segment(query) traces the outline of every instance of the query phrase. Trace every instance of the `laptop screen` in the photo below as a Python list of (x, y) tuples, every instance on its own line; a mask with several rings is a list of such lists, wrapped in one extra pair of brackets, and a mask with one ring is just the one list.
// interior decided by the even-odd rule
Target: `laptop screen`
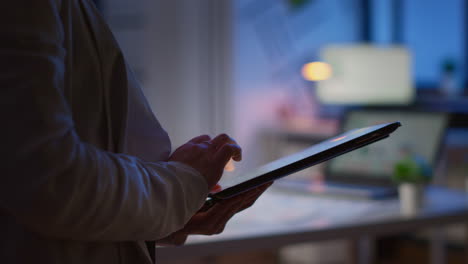
[(448, 115), (444, 113), (400, 111), (353, 110), (349, 112), (343, 124), (343, 130), (347, 130), (358, 127), (363, 127), (386, 122), (400, 121), (403, 125), (400, 129), (393, 134), (391, 140), (384, 140), (334, 159), (329, 162), (327, 166), (327, 177), (332, 178), (337, 177), (341, 178), (346, 177), (350, 178), (355, 177), (359, 178), (390, 179), (393, 172), (395, 162), (402, 158), (403, 151), (408, 151), (424, 159), (433, 169), (435, 165), (437, 153), (448, 122)]

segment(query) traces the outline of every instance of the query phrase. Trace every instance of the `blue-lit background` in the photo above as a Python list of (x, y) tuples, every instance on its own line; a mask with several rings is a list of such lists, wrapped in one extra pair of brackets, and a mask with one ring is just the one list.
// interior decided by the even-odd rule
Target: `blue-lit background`
[[(195, 135), (227, 132), (242, 146), (244, 159), (232, 168), (235, 172), (253, 168), (339, 133), (346, 115), (353, 111), (370, 111), (377, 110), (381, 113), (405, 113), (413, 110), (422, 112), (429, 118), (422, 118), (420, 122), (434, 124), (433, 112), (441, 112), (450, 117), (439, 148), (439, 140), (432, 139), (435, 133), (415, 124), (415, 134), (407, 132), (410, 125), (404, 125), (397, 131), (407, 136), (422, 135), (418, 140), (427, 141), (438, 148), (434, 171), (437, 176), (433, 183), (462, 191), (467, 191), (468, 163), (468, 104), (466, 82), (468, 47), (466, 27), (468, 12), (466, 1), (458, 0), (219, 0), (196, 1), (190, 0), (163, 0), (141, 1), (119, 0), (95, 0), (112, 28), (128, 62), (141, 82), (145, 93), (158, 119), (167, 131), (176, 147)], [(319, 81), (305, 80), (302, 70), (307, 63), (323, 61), (321, 51), (331, 45), (343, 45), (385, 48), (395, 46), (408, 51), (412, 60), (407, 73), (411, 78), (409, 88), (414, 94), (410, 102), (397, 103), (351, 103), (339, 105), (321, 101), (317, 94)], [(303, 171), (303, 179), (324, 177), (323, 166), (314, 166), (311, 171)], [(351, 68), (362, 68), (361, 57), (353, 57)], [(375, 114), (373, 121), (393, 121), (384, 119), (385, 114)], [(383, 93), (384, 81), (370, 88)], [(358, 121), (346, 129), (367, 125)], [(374, 78), (374, 72), (370, 72), (359, 79)], [(342, 257), (346, 260), (345, 250), (341, 250)], [(364, 97), (359, 89), (356, 97)], [(347, 98), (338, 92), (335, 97)], [(451, 86), (451, 92), (447, 93), (447, 85)], [(374, 155), (379, 159), (386, 155)], [(382, 145), (377, 145), (381, 154)]]

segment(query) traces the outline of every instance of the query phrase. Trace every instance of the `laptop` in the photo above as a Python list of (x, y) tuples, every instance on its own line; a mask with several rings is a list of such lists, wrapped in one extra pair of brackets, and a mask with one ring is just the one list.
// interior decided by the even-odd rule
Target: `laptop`
[[(319, 174), (315, 168), (304, 171), (297, 177), (291, 177), (279, 180), (276, 185), (281, 188), (296, 191), (303, 191), (319, 195), (348, 197), (370, 199), (382, 199), (397, 196), (397, 188), (391, 179), (395, 162), (401, 159), (401, 150), (409, 150), (421, 157), (434, 169), (437, 164), (439, 149), (443, 140), (449, 117), (447, 113), (400, 110), (384, 110), (358, 109), (347, 112), (340, 125), (343, 131), (393, 120), (398, 120), (405, 125), (393, 133), (391, 140), (384, 140), (373, 144), (336, 158), (325, 163)], [(315, 177), (309, 176), (315, 173)]]

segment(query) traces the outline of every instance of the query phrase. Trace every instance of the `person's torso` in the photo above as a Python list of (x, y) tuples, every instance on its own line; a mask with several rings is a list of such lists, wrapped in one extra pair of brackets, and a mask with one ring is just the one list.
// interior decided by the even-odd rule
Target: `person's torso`
[(170, 152), (170, 142), (168, 136), (155, 118), (144, 96), (140, 86), (126, 63), (123, 55), (107, 25), (91, 3), (87, 0), (67, 1), (72, 3), (72, 14), (67, 17), (68, 29), (66, 39), (67, 50), (72, 53), (67, 58), (66, 83), (64, 92), (68, 102), (71, 107), (77, 131), (83, 141), (89, 142), (106, 150), (134, 155), (146, 160), (153, 161), (166, 160)]
[[(77, 132), (82, 140), (103, 149), (113, 152), (130, 154), (149, 161), (166, 160), (171, 150), (169, 138), (152, 113), (137, 82), (127, 66), (123, 56), (109, 29), (93, 5), (89, 0), (62, 0), (61, 15), (65, 37), (66, 60), (64, 96), (70, 107)], [(152, 263), (143, 242), (86, 242), (53, 240), (31, 232), (16, 222), (14, 218), (0, 211), (0, 234), (2, 234), (2, 263), (33, 263), (37, 264), (82, 263), (92, 264), (111, 263)]]

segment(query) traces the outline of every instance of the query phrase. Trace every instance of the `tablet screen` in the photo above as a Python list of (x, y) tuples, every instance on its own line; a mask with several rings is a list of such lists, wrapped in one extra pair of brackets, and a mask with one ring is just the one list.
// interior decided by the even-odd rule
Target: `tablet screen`
[(358, 144), (360, 136), (364, 139), (370, 138), (373, 132), (378, 133), (376, 131), (396, 123), (387, 123), (389, 124), (384, 124), (352, 130), (339, 135), (315, 145), (312, 146), (302, 151), (285, 157), (272, 162), (246, 173), (238, 175), (233, 175), (230, 177), (222, 178), (219, 184), (220, 184), (223, 190), (237, 185), (282, 168), (286, 166), (302, 160), (316, 155), (320, 153), (356, 139)]

